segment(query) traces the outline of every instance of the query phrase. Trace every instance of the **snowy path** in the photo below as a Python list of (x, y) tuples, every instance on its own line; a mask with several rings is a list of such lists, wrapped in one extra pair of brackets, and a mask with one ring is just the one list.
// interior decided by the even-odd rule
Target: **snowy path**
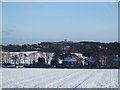
[(11, 68), (13, 69), (7, 68), (3, 68), (2, 71), (2, 87), (5, 88), (117, 88), (118, 86), (118, 70), (116, 69), (100, 69), (102, 70), (96, 69), (46, 69), (28, 68), (17, 69)]

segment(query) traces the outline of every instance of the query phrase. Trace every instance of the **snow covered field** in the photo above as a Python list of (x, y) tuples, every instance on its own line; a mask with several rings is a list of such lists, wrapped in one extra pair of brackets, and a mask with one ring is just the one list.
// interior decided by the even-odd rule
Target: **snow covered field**
[(12, 68), (3, 68), (2, 71), (2, 88), (118, 88), (118, 70), (116, 69), (97, 69), (48, 69), (30, 68), (24, 68), (20, 69)]

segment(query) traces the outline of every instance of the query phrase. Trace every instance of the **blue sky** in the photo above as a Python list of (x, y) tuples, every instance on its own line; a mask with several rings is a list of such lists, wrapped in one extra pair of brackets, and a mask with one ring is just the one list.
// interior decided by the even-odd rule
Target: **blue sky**
[(2, 5), (2, 12), (3, 20), (2, 18), (3, 29), (2, 27), (3, 33), (3, 44), (19, 44), (30, 43), (28, 44), (36, 43), (44, 41), (60, 41), (65, 39), (73, 41), (92, 41), (111, 42), (118, 41), (118, 3), (116, 2), (75, 2), (60, 2), (32, 2), (4, 2)]

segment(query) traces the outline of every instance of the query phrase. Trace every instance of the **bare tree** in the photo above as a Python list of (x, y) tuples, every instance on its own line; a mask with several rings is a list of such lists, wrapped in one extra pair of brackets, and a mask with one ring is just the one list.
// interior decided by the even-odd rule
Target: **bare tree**
[(7, 52), (6, 55), (6, 63), (10, 63), (10, 52)]
[(32, 53), (33, 57), (33, 60), (36, 60), (36, 53)]
[(0, 50), (0, 64), (2, 64), (2, 52)]
[(27, 54), (24, 54), (24, 65), (25, 63), (26, 57), (28, 57)]
[(48, 64), (51, 54), (52, 53), (46, 52), (46, 63)]
[(7, 60), (6, 56), (6, 53), (2, 53), (2, 64), (6, 63), (6, 58)]
[(13, 61), (15, 65), (15, 67), (16, 67), (18, 56), (16, 55), (12, 56), (11, 57), (11, 58)]
[(39, 53), (40, 59), (43, 55), (43, 52), (39, 52), (41, 51), (37, 52)]
[(6, 54), (2, 53), (2, 63), (3, 65), (5, 61), (4, 58), (5, 60), (4, 55)]
[(23, 58), (23, 53), (19, 53), (18, 58), (18, 64), (22, 63), (21, 62), (22, 56)]
[(7, 55), (8, 54), (4, 53), (4, 62), (7, 63)]
[(32, 64), (33, 58), (33, 53), (31, 53), (29, 54), (30, 64)]

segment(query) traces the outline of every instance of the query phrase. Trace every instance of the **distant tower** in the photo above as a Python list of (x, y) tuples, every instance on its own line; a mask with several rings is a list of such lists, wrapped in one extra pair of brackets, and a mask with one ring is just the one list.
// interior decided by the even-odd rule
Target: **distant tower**
[(65, 42), (67, 42), (66, 38), (64, 41)]

